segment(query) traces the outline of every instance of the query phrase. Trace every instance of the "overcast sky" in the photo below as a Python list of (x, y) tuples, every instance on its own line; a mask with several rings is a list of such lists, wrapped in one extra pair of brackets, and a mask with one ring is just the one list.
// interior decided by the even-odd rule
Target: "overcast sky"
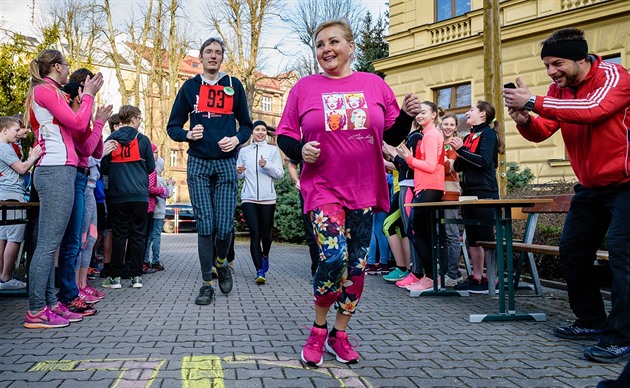
[[(265, 47), (273, 47), (279, 44), (283, 47), (284, 56), (273, 50), (262, 50), (261, 54), (264, 59), (261, 64), (262, 70), (269, 74), (275, 74), (283, 71), (286, 66), (298, 55), (297, 48), (301, 48), (302, 52), (308, 49), (295, 38), (279, 19), (280, 18), (270, 19), (270, 25), (263, 29), (263, 37), (261, 45)], [(33, 10), (33, 2), (35, 5), (35, 20), (38, 20), (38, 14), (47, 9), (49, 4), (60, 0), (0, 0), (0, 28), (16, 31), (28, 35), (36, 35), (36, 30), (31, 21)], [(191, 30), (200, 42), (208, 36), (212, 31), (204, 33), (202, 9), (209, 0), (188, 0), (183, 2), (185, 11), (191, 18), (191, 24), (200, 26)], [(147, 0), (110, 0), (111, 5), (115, 19), (125, 20), (130, 9), (136, 8), (139, 4)], [(377, 17), (387, 11), (386, 0), (362, 0), (364, 7)], [(289, 9), (295, 6), (296, 0), (281, 0), (281, 9)]]

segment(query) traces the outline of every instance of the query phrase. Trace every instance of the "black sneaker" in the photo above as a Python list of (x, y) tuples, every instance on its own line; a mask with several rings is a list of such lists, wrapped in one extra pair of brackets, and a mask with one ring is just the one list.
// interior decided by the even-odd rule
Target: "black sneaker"
[(229, 267), (226, 262), (226, 265), (222, 267), (217, 267), (218, 281), (220, 290), (223, 294), (227, 294), (231, 292), (233, 285), (232, 276), (230, 272)]
[(623, 361), (630, 358), (630, 346), (623, 346), (611, 345), (599, 343), (599, 344), (593, 346), (584, 350), (584, 355), (587, 359), (600, 362), (607, 363), (615, 363)]
[(88, 305), (80, 298), (76, 297), (67, 304), (63, 304), (69, 311), (80, 315), (84, 317), (95, 315), (99, 312), (96, 309)]
[(481, 282), (474, 277), (474, 276), (470, 275), (467, 279), (460, 284), (455, 286), (454, 287), (455, 290), (470, 290), (470, 288), (476, 288), (480, 286)]
[(214, 290), (212, 286), (210, 285), (204, 285), (200, 288), (199, 293), (199, 295), (197, 296), (195, 300), (195, 304), (200, 305), (207, 305), (211, 304), (214, 299)]
[(154, 271), (164, 271), (165, 269), (165, 268), (159, 261), (157, 262), (152, 264), (151, 267)]
[(574, 324), (570, 326), (558, 326), (553, 328), (554, 335), (561, 338), (581, 340), (582, 339), (592, 339), (600, 335), (604, 331), (600, 329), (587, 328), (581, 327)]

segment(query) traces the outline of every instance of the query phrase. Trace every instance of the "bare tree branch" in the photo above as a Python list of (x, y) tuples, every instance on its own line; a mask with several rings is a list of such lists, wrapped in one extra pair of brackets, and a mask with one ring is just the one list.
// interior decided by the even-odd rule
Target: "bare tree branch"
[(305, 57), (298, 59), (294, 65), (294, 69), (300, 73), (306, 68), (312, 74), (316, 73), (319, 69), (315, 52), (313, 49), (313, 35), (317, 26), (324, 21), (335, 18), (346, 18), (350, 21), (353, 31), (358, 31), (365, 9), (360, 0), (299, 0), (297, 5), (285, 20), (289, 25), (292, 32), (298, 36), (300, 41), (310, 49), (311, 57), (307, 62)]

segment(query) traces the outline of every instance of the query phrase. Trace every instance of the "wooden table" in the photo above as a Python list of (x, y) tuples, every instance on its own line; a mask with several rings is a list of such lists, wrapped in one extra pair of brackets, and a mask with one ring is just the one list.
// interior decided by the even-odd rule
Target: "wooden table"
[[(27, 274), (30, 263), (30, 259), (29, 254), (32, 243), (32, 232), (28, 226), (29, 219), (26, 216), (14, 219), (6, 219), (10, 216), (15, 216), (15, 211), (19, 210), (24, 211), (30, 209), (39, 207), (39, 202), (28, 202), (6, 201), (0, 201), (0, 216), (1, 214), (0, 226), (10, 225), (27, 224), (23, 244), (23, 248), (21, 252), (26, 252), (27, 257), (26, 260), (26, 266)], [(28, 295), (28, 280), (27, 283), (27, 288), (18, 290), (0, 290), (0, 295), (4, 295), (21, 296)]]
[[(512, 227), (511, 208), (530, 207), (536, 204), (553, 202), (549, 199), (524, 198), (526, 199), (476, 199), (456, 201), (447, 201), (410, 204), (405, 205), (412, 207), (431, 207), (434, 211), (430, 212), (431, 216), (431, 223), (438, 225), (439, 233), (436, 233), (435, 228), (431, 228), (431, 242), (433, 254), (433, 279), (437, 278), (438, 265), (446, 269), (445, 258), (441, 258), (444, 244), (444, 224), (491, 225), (496, 227), (496, 241), (505, 241), (505, 253), (503, 244), (497, 244), (497, 253), (499, 289), (499, 312), (494, 314), (470, 314), (469, 322), (520, 320), (527, 320), (546, 321), (545, 313), (517, 313), (515, 306), (515, 292), (513, 280), (512, 243)], [(444, 219), (444, 208), (475, 206), (492, 208), (495, 212), (495, 218), (494, 222), (475, 219)], [(433, 290), (416, 292), (420, 295), (468, 295), (460, 292), (440, 288), (435, 280)], [(489, 282), (493, 282), (490, 288), (491, 294), (494, 294), (494, 285), (492, 260), (488, 260)], [(508, 306), (506, 310), (505, 302), (505, 272), (507, 272), (508, 292)], [(444, 284), (444, 274), (442, 274), (440, 284)], [(507, 266), (504, 266), (504, 260), (507, 256)]]

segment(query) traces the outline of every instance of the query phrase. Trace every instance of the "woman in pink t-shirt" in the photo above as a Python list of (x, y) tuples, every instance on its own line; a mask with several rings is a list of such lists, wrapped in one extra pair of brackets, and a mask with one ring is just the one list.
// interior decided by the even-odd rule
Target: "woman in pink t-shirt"
[[(386, 210), (390, 207), (381, 149), (382, 142), (398, 145), (409, 132), (413, 118), (419, 111), (419, 102), (416, 96), (406, 95), (400, 111), (394, 92), (378, 75), (351, 71), (351, 64), (355, 48), (352, 31), (347, 20), (328, 20), (317, 27), (314, 38), (318, 62), (324, 72), (302, 78), (292, 89), (277, 130), (279, 146), (290, 159), (306, 161), (300, 179), (300, 185), (304, 200), (304, 210), (312, 220), (320, 253), (320, 260), (313, 282), (315, 310), (315, 321), (301, 355), (303, 361), (316, 367), (322, 364), (324, 347), (342, 363), (357, 363), (359, 356), (349, 342), (345, 329), (359, 302), (364, 286), (364, 268), (369, 247), (373, 210)], [(333, 303), (337, 311), (334, 327), (328, 334), (327, 325), (327, 314)]]

